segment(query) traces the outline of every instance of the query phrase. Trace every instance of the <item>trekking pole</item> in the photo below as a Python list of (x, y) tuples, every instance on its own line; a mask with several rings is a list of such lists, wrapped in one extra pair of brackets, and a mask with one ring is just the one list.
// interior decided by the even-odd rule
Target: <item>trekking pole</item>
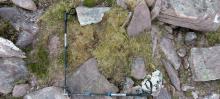
[(66, 10), (64, 13), (64, 95), (68, 95), (67, 84), (66, 85), (67, 81), (67, 76), (66, 78), (67, 74), (68, 61), (67, 52), (68, 48), (67, 35), (68, 20), (68, 16), (71, 15), (75, 15), (75, 13), (74, 8), (72, 8), (67, 12)]

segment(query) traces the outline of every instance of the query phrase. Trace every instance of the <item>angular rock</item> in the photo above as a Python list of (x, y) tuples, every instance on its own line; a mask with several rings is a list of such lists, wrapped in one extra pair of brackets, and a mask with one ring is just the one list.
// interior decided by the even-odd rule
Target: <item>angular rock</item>
[(150, 92), (152, 90), (152, 94), (150, 95), (154, 96), (158, 96), (162, 87), (163, 76), (161, 72), (158, 70), (155, 71), (151, 74), (153, 75), (148, 75), (148, 78), (150, 78), (150, 80), (152, 84), (152, 88), (151, 90), (151, 86), (149, 85), (151, 85), (148, 80), (149, 79), (146, 79), (142, 82), (141, 86), (142, 84), (142, 90), (146, 92)]
[(172, 99), (170, 94), (167, 90), (166, 88), (162, 88), (158, 96), (154, 97), (154, 99)]
[(187, 69), (191, 66), (190, 65), (189, 61), (187, 57), (186, 56), (183, 60), (183, 65), (185, 69)]
[(25, 63), (22, 59), (18, 58), (1, 58), (0, 61), (0, 76), (1, 74), (0, 79), (0, 93), (7, 94), (11, 92), (13, 88), (14, 82), (17, 80), (21, 80), (26, 78), (28, 73), (26, 68)]
[(177, 71), (180, 67), (181, 63), (181, 62), (180, 58), (178, 56), (174, 47), (174, 45), (171, 40), (165, 37), (164, 36), (161, 40), (160, 45), (161, 48), (167, 58)]
[(121, 6), (122, 8), (127, 9), (127, 4), (126, 6), (125, 0), (116, 0), (117, 5)]
[(195, 89), (195, 87), (187, 85), (182, 85), (182, 91), (186, 91)]
[[(117, 92), (118, 90), (118, 88), (113, 85), (114, 84), (109, 83), (107, 79), (105, 79), (105, 77), (99, 73), (97, 66), (97, 61), (93, 58), (90, 59), (80, 66), (80, 67), (76, 72), (72, 74), (67, 77), (67, 86), (70, 92), (75, 93), (79, 93), (87, 91), (98, 93), (113, 92)], [(112, 99), (109, 97), (82, 97), (72, 96), (73, 99), (97, 99), (97, 98), (101, 99), (105, 99), (109, 98)]]
[(162, 62), (165, 67), (167, 73), (170, 79), (173, 86), (179, 91), (181, 90), (180, 85), (180, 80), (177, 73), (170, 63), (168, 61), (164, 60), (162, 60)]
[(35, 92), (30, 93), (24, 96), (24, 99), (69, 99), (63, 95), (63, 89), (55, 87), (47, 87), (45, 88), (44, 88)]
[(93, 23), (97, 23), (101, 22), (101, 21), (103, 17), (105, 12), (109, 11), (111, 9), (108, 7), (97, 7), (89, 8), (81, 6), (80, 6), (76, 8), (77, 16), (81, 26), (83, 26), (88, 25)]
[(38, 9), (37, 8), (35, 4), (32, 0), (12, 0), (13, 3), (18, 6), (25, 9), (34, 11)]
[(143, 58), (137, 57), (139, 58), (134, 58), (133, 61), (131, 68), (131, 76), (135, 78), (136, 79), (140, 79), (138, 80), (143, 79), (144, 79), (144, 76), (145, 78), (147, 71), (146, 73), (145, 63)]
[(13, 44), (14, 43), (10, 41), (1, 37), (0, 38), (0, 57), (13, 57), (22, 58), (26, 58), (25, 53), (23, 52), (17, 47)]
[(194, 44), (197, 38), (197, 35), (193, 32), (187, 32), (185, 38), (185, 42), (187, 45)]
[(13, 87), (13, 92), (12, 93), (13, 97), (21, 97), (25, 95), (28, 91), (30, 88), (31, 87), (27, 84), (21, 84), (19, 85), (15, 85), (14, 89)]
[(151, 28), (151, 22), (150, 13), (149, 9), (144, 1), (141, 1), (136, 7), (134, 10), (134, 13), (131, 20), (129, 25), (128, 26), (127, 31), (129, 36), (136, 36), (145, 30), (149, 31)]
[(220, 65), (219, 67), (220, 61), (220, 46), (212, 46), (214, 47), (204, 48), (192, 48), (191, 51), (189, 61), (190, 61), (190, 65), (193, 76), (194, 81), (207, 81), (220, 79)]
[[(152, 10), (151, 11), (151, 20), (153, 20), (159, 15), (162, 5), (162, 1), (160, 0), (156, 0), (155, 5), (154, 5)], [(151, 0), (149, 1), (153, 1), (155, 0)]]
[(198, 99), (199, 97), (198, 95), (198, 91), (192, 91), (191, 93), (194, 99)]
[(216, 31), (220, 25), (220, 9), (219, 11), (220, 5), (220, 1), (218, 0), (205, 0), (207, 1), (199, 0), (163, 0), (163, 3), (161, 11), (158, 17), (159, 20), (166, 23), (172, 24), (178, 26), (192, 29), (200, 31)]

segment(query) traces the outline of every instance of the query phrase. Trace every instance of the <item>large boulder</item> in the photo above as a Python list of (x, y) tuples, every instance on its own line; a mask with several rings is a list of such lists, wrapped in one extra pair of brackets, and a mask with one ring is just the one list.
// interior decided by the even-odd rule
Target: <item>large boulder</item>
[(212, 46), (214, 47), (204, 48), (192, 48), (191, 50), (190, 57), (189, 62), (190, 60), (190, 65), (193, 76), (193, 79), (196, 81), (207, 81), (220, 79), (220, 65), (219, 67), (220, 61), (220, 46)]
[(151, 17), (149, 9), (145, 2), (145, 1), (142, 0), (140, 3), (138, 3), (134, 10), (134, 13), (131, 20), (129, 25), (128, 26), (127, 31), (129, 36), (136, 36), (145, 30), (149, 31), (151, 28)]
[(13, 3), (18, 6), (25, 9), (34, 11), (38, 9), (37, 8), (35, 4), (32, 0), (12, 0)]
[(80, 6), (76, 8), (76, 10), (78, 18), (80, 25), (85, 26), (83, 25), (88, 25), (94, 23), (99, 23), (102, 19), (104, 15), (104, 13), (110, 10), (110, 8), (108, 7), (97, 7), (91, 8)]
[[(81, 93), (86, 91), (98, 93), (113, 92), (117, 92), (118, 90), (118, 88), (113, 85), (114, 84), (109, 83), (107, 79), (102, 75), (99, 72), (97, 66), (97, 61), (93, 58), (90, 59), (80, 66), (80, 68), (75, 72), (67, 77), (67, 86), (70, 92), (73, 93)], [(78, 97), (73, 95), (72, 98), (73, 99), (107, 99), (112, 99), (109, 97)]]
[(13, 88), (14, 84), (15, 81), (25, 79), (27, 76), (28, 72), (27, 71), (27, 67), (26, 69), (25, 63), (22, 59), (18, 58), (1, 58), (0, 61), (0, 76), (1, 74), (0, 79), (0, 93), (7, 94), (11, 92)]
[(44, 88), (35, 92), (30, 93), (24, 96), (24, 99), (68, 99), (65, 95), (64, 97), (63, 90), (61, 88), (53, 87), (48, 87)]
[(166, 37), (164, 37), (161, 39), (160, 46), (166, 57), (174, 67), (177, 71), (180, 67), (181, 65), (181, 60), (178, 56), (173, 43), (172, 40)]
[(164, 22), (167, 23), (182, 27), (188, 28), (200, 31), (216, 31), (220, 25), (220, 1), (218, 0), (176, 0), (163, 0), (163, 3), (162, 8), (158, 17), (159, 20)]
[(13, 44), (14, 43), (10, 41), (1, 37), (0, 38), (0, 57), (13, 57), (22, 58), (26, 58), (25, 53), (23, 52), (17, 47)]

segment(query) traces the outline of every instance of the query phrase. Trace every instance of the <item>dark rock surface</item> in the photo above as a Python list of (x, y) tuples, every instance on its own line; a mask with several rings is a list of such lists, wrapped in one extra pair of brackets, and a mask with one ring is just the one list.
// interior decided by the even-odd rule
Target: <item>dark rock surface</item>
[(26, 68), (25, 63), (22, 59), (18, 58), (0, 58), (0, 76), (1, 74), (0, 79), (0, 93), (7, 94), (11, 92), (13, 88), (14, 84), (15, 81), (17, 80), (21, 80), (26, 78), (28, 73)]
[[(75, 93), (79, 93), (87, 91), (100, 93), (111, 92), (117, 92), (118, 90), (118, 88), (113, 85), (114, 84), (109, 83), (107, 79), (105, 79), (105, 77), (99, 73), (97, 66), (97, 62), (96, 59), (92, 58), (82, 64), (78, 70), (72, 74), (68, 76), (67, 82), (67, 86), (68, 86), (70, 92)], [(72, 96), (72, 99), (97, 99), (97, 97), (91, 97), (93, 98), (85, 97), (80, 97)], [(99, 97), (99, 99), (111, 99), (111, 97)]]

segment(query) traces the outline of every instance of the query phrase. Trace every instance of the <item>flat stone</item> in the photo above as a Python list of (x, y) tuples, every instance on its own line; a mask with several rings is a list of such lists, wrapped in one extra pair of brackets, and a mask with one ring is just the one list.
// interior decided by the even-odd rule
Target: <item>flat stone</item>
[(18, 6), (25, 9), (34, 11), (38, 9), (37, 8), (35, 4), (32, 0), (12, 0), (13, 3)]
[[(98, 93), (113, 92), (117, 92), (118, 90), (118, 88), (112, 84), (108, 82), (108, 81), (104, 76), (100, 74), (97, 67), (97, 63), (96, 59), (92, 58), (91, 58), (81, 65), (79, 69), (76, 72), (72, 73), (68, 76), (67, 77), (67, 86), (70, 92), (75, 93), (82, 93), (86, 91)], [(103, 99), (111, 99), (111, 97), (82, 97), (72, 96), (72, 99), (98, 99), (96, 98)]]
[(80, 6), (76, 8), (77, 16), (81, 26), (83, 26), (88, 25), (93, 23), (97, 23), (101, 22), (101, 21), (103, 17), (105, 12), (109, 11), (111, 9), (108, 7), (97, 7), (89, 8), (81, 6)]
[(144, 1), (142, 1), (135, 7), (134, 12), (134, 13), (131, 20), (129, 25), (128, 26), (127, 31), (129, 36), (136, 36), (145, 30), (149, 31), (151, 28), (151, 22), (150, 13), (149, 9)]
[(169, 62), (165, 60), (162, 60), (162, 62), (165, 67), (167, 73), (170, 79), (173, 86), (179, 91), (181, 90), (180, 85), (180, 80), (178, 76), (178, 74)]
[(14, 43), (4, 38), (0, 37), (0, 57), (13, 57), (22, 58), (26, 58), (25, 53), (23, 52), (17, 47), (13, 44)]
[(193, 76), (194, 81), (207, 81), (220, 79), (220, 65), (219, 67), (220, 61), (220, 46), (212, 46), (214, 47), (202, 48), (192, 48), (191, 51), (189, 61), (190, 61), (190, 65)]
[(159, 95), (153, 98), (156, 99), (172, 99), (170, 94), (167, 90), (166, 88), (162, 88), (160, 91)]
[(220, 9), (219, 11), (220, 5), (220, 1), (218, 0), (205, 0), (207, 1), (199, 0), (163, 0), (163, 3), (161, 11), (158, 17), (157, 17), (160, 21), (182, 27), (189, 28), (194, 30), (203, 31), (215, 31), (219, 28), (220, 24)]
[(136, 58), (134, 58), (133, 61), (131, 68), (131, 76), (135, 78), (136, 79), (140, 79), (138, 80), (143, 79), (145, 78), (143, 77), (145, 77), (147, 72), (146, 71), (144, 59), (140, 57)]
[(177, 71), (180, 67), (181, 63), (181, 62), (180, 58), (178, 56), (176, 51), (174, 47), (174, 45), (172, 41), (173, 40), (168, 39), (167, 37), (163, 37), (160, 42), (160, 46), (166, 57), (174, 67)]
[(18, 80), (22, 80), (26, 78), (28, 73), (26, 68), (25, 63), (22, 59), (18, 58), (0, 58), (0, 76), (1, 74), (0, 79), (0, 93), (7, 94), (11, 92), (13, 88), (14, 84), (15, 81)]
[(28, 91), (30, 88), (31, 87), (27, 84), (22, 84), (18, 85), (14, 85), (16, 86), (13, 88), (12, 96), (15, 97), (21, 97), (25, 95)]
[(32, 92), (24, 96), (24, 99), (69, 99), (67, 97), (63, 95), (63, 89), (56, 87), (47, 87), (45, 88), (44, 88), (34, 92)]

